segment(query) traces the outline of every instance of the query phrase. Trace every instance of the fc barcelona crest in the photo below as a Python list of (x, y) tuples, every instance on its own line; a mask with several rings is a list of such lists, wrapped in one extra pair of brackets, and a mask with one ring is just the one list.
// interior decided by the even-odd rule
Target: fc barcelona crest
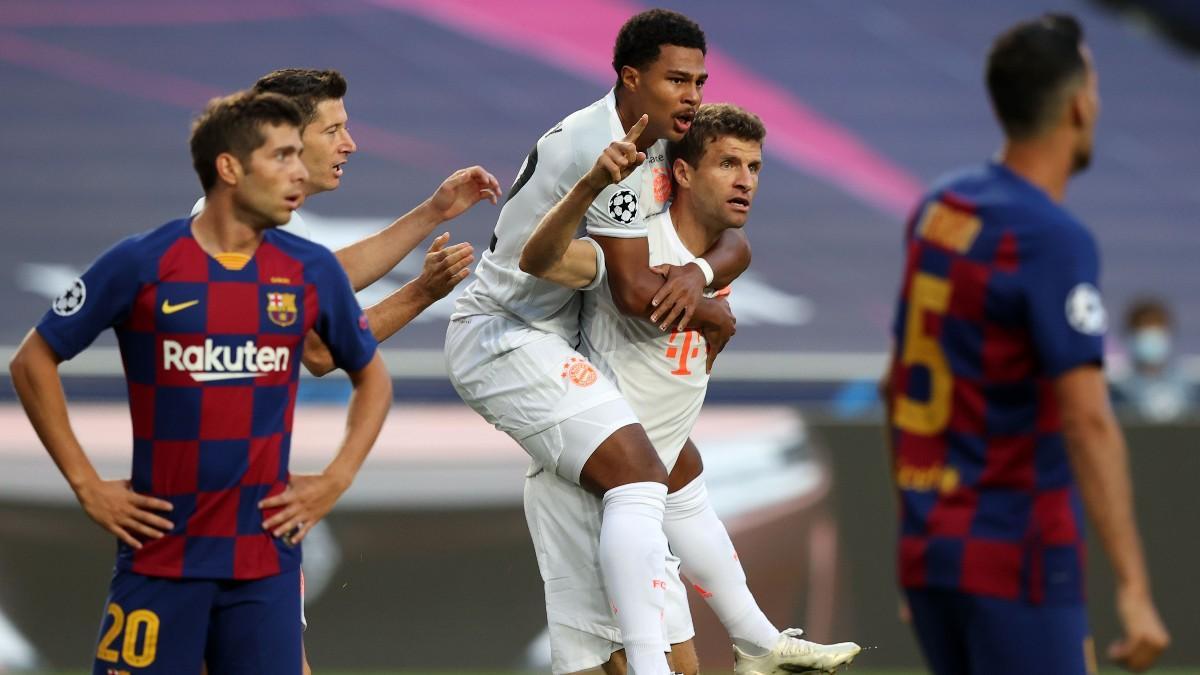
[(295, 301), (295, 293), (267, 292), (267, 316), (275, 324), (282, 327), (286, 327), (295, 323), (298, 313)]

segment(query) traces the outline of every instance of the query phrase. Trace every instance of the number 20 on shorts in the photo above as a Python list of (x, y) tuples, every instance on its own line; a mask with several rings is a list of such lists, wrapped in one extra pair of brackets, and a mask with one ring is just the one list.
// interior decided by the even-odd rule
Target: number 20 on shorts
[[(112, 617), (112, 623), (100, 639), (96, 657), (105, 662), (117, 663), (122, 660), (129, 666), (143, 668), (152, 664), (156, 656), (160, 620), (155, 612), (144, 609), (135, 610), (126, 615), (123, 609), (115, 603), (110, 603), (105, 611)], [(117, 643), (122, 634), (124, 636), (119, 645)]]

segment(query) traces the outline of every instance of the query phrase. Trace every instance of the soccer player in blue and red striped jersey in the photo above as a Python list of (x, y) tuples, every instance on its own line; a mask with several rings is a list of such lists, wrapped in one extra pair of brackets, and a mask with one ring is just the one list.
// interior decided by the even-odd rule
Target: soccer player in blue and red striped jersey
[(894, 355), (886, 385), (895, 480), (900, 496), (899, 572), (923, 652), (936, 675), (1039, 673), (1078, 675), (1096, 671), (1084, 606), (1083, 511), (1091, 517), (1116, 571), (1118, 608), (1126, 636), (1109, 650), (1110, 657), (1134, 671), (1150, 667), (1169, 639), (1152, 601), (1132, 503), (1126, 448), (1108, 401), (1102, 365), (1106, 317), (1099, 293), (1099, 256), (1092, 233), (1061, 206), (1069, 178), (1089, 164), (1098, 105), (1097, 78), (1078, 23), (1067, 16), (1048, 16), (1015, 26), (997, 39), (989, 56), (986, 82), (1007, 141), (998, 160), (953, 175), (937, 183), (917, 209), (906, 234), (907, 258), (896, 315)]
[[(292, 101), (276, 94), (244, 92), (212, 102), (193, 127), (190, 148), (209, 205), (202, 213), (123, 240), (101, 256), (56, 302), (24, 342), (11, 364), (13, 383), (32, 423), (89, 516), (119, 539), (117, 559), (92, 672), (198, 673), (205, 660), (220, 674), (300, 673), (299, 542), (349, 485), (378, 434), (391, 400), (391, 384), (364, 316), (341, 267), (327, 249), (276, 229), (302, 203), (306, 170), (301, 160), (300, 111)], [(109, 326), (116, 332), (126, 373), (133, 428), (132, 480), (102, 481), (71, 430), (57, 365), (82, 351)], [(318, 475), (290, 477), (288, 463), (294, 404), (305, 333), (314, 329), (354, 385), (346, 433), (333, 461)]]

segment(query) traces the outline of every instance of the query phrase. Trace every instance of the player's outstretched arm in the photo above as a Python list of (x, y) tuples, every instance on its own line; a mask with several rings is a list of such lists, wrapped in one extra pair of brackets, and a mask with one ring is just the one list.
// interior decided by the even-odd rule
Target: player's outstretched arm
[(484, 199), (496, 204), (501, 191), (496, 178), (479, 165), (459, 170), (447, 177), (433, 194), (421, 204), (380, 231), (335, 252), (337, 259), (345, 270), (354, 290), (358, 291), (380, 279), (406, 256), (440, 224), (456, 217)]
[(574, 240), (574, 234), (590, 206), (605, 188), (626, 178), (645, 161), (645, 154), (637, 150), (636, 143), (648, 123), (648, 116), (642, 115), (621, 140), (613, 142), (603, 150), (592, 167), (542, 219), (524, 247), (519, 262), (520, 269), (528, 274), (572, 288), (584, 288), (591, 284), (599, 273), (598, 256), (590, 244)]
[[(373, 335), (380, 343), (403, 328), (424, 310), (448, 294), (469, 275), (471, 264), (474, 260), (472, 244), (464, 242), (445, 247), (450, 233), (444, 233), (434, 240), (427, 252), (421, 274), (365, 311)], [(303, 363), (311, 374), (320, 377), (336, 369), (331, 353), (315, 331), (310, 331), (305, 340)]]
[(293, 474), (285, 492), (259, 502), (260, 509), (281, 509), (263, 522), (263, 527), (277, 537), (287, 536), (290, 543), (299, 543), (319, 520), (325, 517), (342, 494), (349, 487), (378, 436), (392, 401), (392, 383), (379, 354), (377, 350), (366, 366), (349, 374), (354, 389), (349, 402), (345, 434), (334, 458), (320, 474)]
[(1149, 669), (1169, 643), (1170, 638), (1151, 597), (1150, 584), (1134, 512), (1127, 448), (1110, 405), (1107, 386), (1101, 369), (1093, 364), (1072, 369), (1054, 380), (1067, 448), (1085, 507), (1109, 559), (1117, 581), (1116, 595), (1118, 611), (1125, 635), (1109, 647), (1108, 656), (1123, 667), (1138, 672)]
[(139, 538), (160, 538), (174, 527), (172, 523), (154, 512), (173, 510), (172, 503), (132, 492), (128, 480), (102, 480), (87, 457), (70, 425), (65, 397), (58, 369), (60, 359), (37, 331), (33, 330), (28, 334), (10, 363), (10, 375), (16, 392), (33, 427), (89, 517), (133, 548), (140, 549), (142, 545)]

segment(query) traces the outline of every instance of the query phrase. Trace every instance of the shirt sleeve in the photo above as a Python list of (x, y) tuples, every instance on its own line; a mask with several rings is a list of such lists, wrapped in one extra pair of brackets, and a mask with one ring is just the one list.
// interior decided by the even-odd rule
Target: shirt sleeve
[(1029, 264), (1025, 274), (1025, 294), (1030, 332), (1044, 369), (1053, 378), (1078, 366), (1088, 364), (1103, 365), (1103, 341), (1108, 322), (1099, 287), (1099, 256), (1093, 236), (1080, 226), (1055, 224), (1044, 231), (1042, 237), (1034, 241), (1028, 254)]
[(139, 286), (138, 262), (135, 237), (119, 242), (94, 261), (91, 266), (52, 302), (51, 309), (45, 313), (36, 328), (60, 359), (69, 360), (85, 349), (105, 330), (123, 322), (135, 300)]
[(315, 279), (318, 296), (318, 316), (314, 328), (330, 351), (335, 365), (348, 372), (355, 372), (365, 367), (374, 356), (377, 346), (368, 321), (355, 296), (344, 271), (330, 252), (324, 250)]
[(639, 190), (635, 185), (641, 182), (641, 170), (635, 172), (623, 182), (607, 186), (589, 207), (585, 217), (586, 228), (589, 235), (625, 238), (642, 238), (647, 236), (647, 229), (641, 213), (638, 196)]

